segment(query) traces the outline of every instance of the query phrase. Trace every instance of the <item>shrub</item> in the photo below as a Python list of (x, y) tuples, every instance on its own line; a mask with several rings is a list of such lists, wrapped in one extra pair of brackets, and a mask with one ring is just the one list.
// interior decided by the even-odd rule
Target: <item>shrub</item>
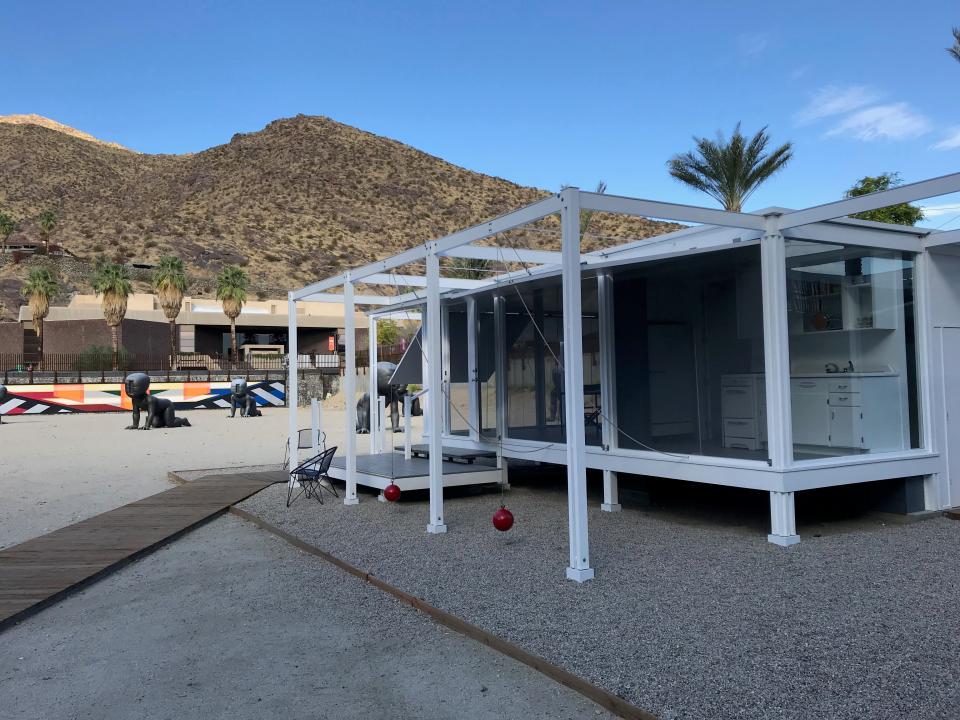
[[(93, 345), (83, 350), (73, 364), (72, 369), (82, 371), (104, 371), (113, 369), (113, 350), (108, 346)], [(120, 346), (117, 358), (117, 367), (121, 370), (128, 370), (133, 369), (134, 356), (124, 348)]]

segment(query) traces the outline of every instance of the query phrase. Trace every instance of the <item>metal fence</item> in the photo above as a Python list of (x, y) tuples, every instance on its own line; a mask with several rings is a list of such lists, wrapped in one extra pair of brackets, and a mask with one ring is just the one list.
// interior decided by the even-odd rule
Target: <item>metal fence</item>
[[(227, 375), (261, 379), (280, 378), (287, 371), (286, 356), (273, 354), (254, 355), (239, 361), (233, 361), (219, 355), (198, 353), (160, 354), (135, 354), (122, 351), (114, 357), (113, 352), (98, 350), (78, 353), (45, 353), (41, 360), (23, 354), (0, 353), (0, 376), (5, 384), (11, 384), (11, 376), (19, 383), (58, 383), (77, 382), (137, 371), (146, 372), (154, 376), (180, 380), (202, 380)], [(297, 369), (328, 374), (342, 374), (345, 366), (343, 354), (300, 354), (298, 358)], [(398, 362), (403, 353), (399, 346), (385, 346), (380, 349), (378, 356), (381, 361)], [(368, 352), (357, 352), (357, 368), (369, 365)]]
[[(13, 376), (17, 382), (79, 382), (93, 378), (138, 371), (179, 380), (201, 380), (224, 375), (253, 377), (265, 379), (280, 378), (286, 373), (286, 356), (255, 355), (242, 361), (234, 361), (218, 356), (197, 354), (159, 355), (120, 353), (114, 358), (113, 353), (45, 353), (40, 361), (23, 354), (0, 353), (0, 375), (6, 385)], [(328, 373), (339, 373), (342, 366), (340, 355), (303, 355), (298, 358), (298, 369)]]

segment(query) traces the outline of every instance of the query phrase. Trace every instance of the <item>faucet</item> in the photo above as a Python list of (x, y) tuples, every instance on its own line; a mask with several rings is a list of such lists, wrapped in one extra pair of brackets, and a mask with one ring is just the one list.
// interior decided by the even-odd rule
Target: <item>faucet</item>
[(855, 372), (854, 367), (852, 360), (848, 360), (847, 372), (851, 373)]

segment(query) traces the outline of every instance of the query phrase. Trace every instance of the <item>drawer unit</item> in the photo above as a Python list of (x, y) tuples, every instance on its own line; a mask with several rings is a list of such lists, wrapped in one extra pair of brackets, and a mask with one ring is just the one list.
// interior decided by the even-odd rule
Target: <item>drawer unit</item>
[(723, 386), (721, 400), (721, 409), (723, 417), (746, 418), (755, 417), (756, 395), (756, 391), (754, 387), (732, 386)]
[(828, 385), (828, 391), (832, 393), (859, 393), (861, 390), (861, 380), (858, 378), (845, 378), (841, 379), (830, 379), (827, 381)]
[(859, 407), (861, 404), (861, 397), (860, 393), (838, 392), (830, 392), (828, 396), (828, 404), (831, 406), (840, 406)]
[(721, 377), (721, 408), (724, 448), (751, 450), (762, 450), (766, 441), (765, 387), (763, 374), (730, 374)]
[(763, 444), (758, 438), (748, 438), (730, 437), (724, 436), (724, 447), (730, 449), (755, 450), (762, 450)]
[(732, 418), (723, 418), (723, 431), (725, 437), (733, 437), (748, 438), (759, 437), (758, 426), (758, 422), (754, 419)]

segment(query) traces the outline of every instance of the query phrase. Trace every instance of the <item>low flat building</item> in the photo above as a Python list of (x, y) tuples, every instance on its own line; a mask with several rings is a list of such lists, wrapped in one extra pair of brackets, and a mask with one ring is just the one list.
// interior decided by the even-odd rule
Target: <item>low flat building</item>
[[(79, 353), (94, 346), (110, 347), (110, 331), (103, 317), (100, 297), (90, 294), (75, 294), (67, 306), (52, 306), (44, 323), (44, 354)], [(186, 296), (176, 321), (177, 349), (183, 353), (197, 353), (227, 358), (230, 354), (230, 322), (217, 299)], [(141, 355), (161, 355), (169, 353), (169, 324), (157, 297), (148, 293), (134, 293), (129, 297), (126, 316), (121, 327), (121, 344), (129, 353)], [(312, 302), (297, 304), (298, 347), (301, 355), (324, 355), (337, 353), (344, 324), (344, 309), (341, 303)], [(268, 345), (288, 347), (287, 299), (248, 300), (236, 320), (238, 346)], [(29, 306), (21, 306), (18, 320), (26, 332), (32, 335), (33, 325)], [(357, 312), (356, 321), (358, 325), (366, 322), (366, 317)], [(17, 334), (6, 327), (6, 335)]]

